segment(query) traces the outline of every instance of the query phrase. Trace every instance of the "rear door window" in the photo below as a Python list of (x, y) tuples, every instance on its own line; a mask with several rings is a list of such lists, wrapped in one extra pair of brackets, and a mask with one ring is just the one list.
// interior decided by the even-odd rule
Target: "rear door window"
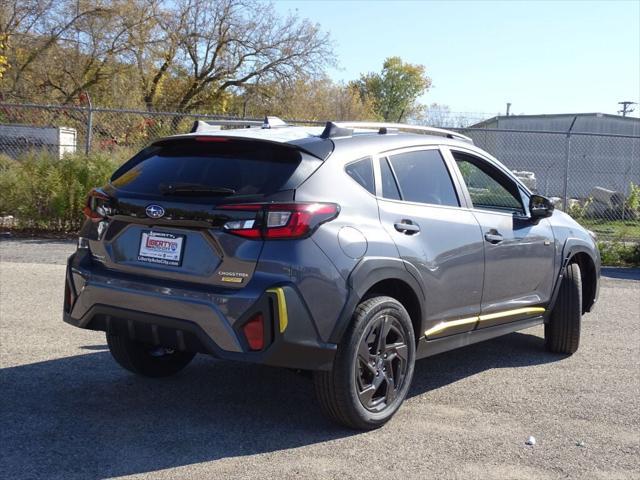
[(190, 139), (181, 141), (172, 141), (158, 144), (145, 149), (117, 170), (112, 177), (111, 182), (115, 187), (125, 191), (155, 195), (166, 194), (168, 188), (175, 187), (184, 188), (190, 185), (200, 188), (204, 191), (208, 188), (228, 192), (234, 195), (268, 195), (284, 189), (294, 188), (305, 178), (297, 178), (296, 172), (302, 161), (301, 153), (293, 149), (252, 141), (198, 141)]
[(390, 156), (390, 162), (399, 185), (402, 200), (412, 202), (449, 206), (460, 206), (450, 174), (438, 149), (429, 149), (402, 153)]

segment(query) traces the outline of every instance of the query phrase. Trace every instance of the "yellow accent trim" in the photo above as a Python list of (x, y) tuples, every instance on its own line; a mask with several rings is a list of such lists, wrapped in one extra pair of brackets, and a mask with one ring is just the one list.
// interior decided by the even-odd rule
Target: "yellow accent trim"
[(441, 322), (433, 327), (425, 331), (425, 336), (428, 336), (436, 334), (449, 328), (455, 327), (477, 322), (478, 320), (477, 316), (472, 317), (455, 320), (445, 322)]
[(479, 321), (483, 321), (495, 319), (505, 317), (531, 313), (544, 313), (546, 308), (538, 307), (530, 307), (528, 308), (522, 308), (510, 310), (504, 312), (500, 312), (489, 314), (479, 316)]
[(542, 307), (528, 307), (526, 308), (521, 308), (509, 310), (502, 312), (498, 312), (490, 314), (482, 315), (444, 322), (441, 322), (424, 332), (426, 337), (439, 333), (450, 328), (499, 318), (532, 313), (544, 313), (546, 310)]
[(286, 299), (283, 288), (276, 288), (268, 289), (267, 292), (276, 294), (278, 306), (279, 330), (282, 334), (287, 327), (288, 323), (288, 316), (286, 303)]

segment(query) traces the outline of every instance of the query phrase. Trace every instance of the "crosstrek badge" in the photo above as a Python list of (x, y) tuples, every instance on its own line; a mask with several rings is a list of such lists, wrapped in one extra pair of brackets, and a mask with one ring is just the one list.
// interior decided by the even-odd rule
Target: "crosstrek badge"
[(176, 266), (180, 266), (182, 258), (182, 253), (184, 241), (184, 236), (164, 232), (146, 231), (142, 232), (138, 257), (138, 261), (163, 265)]
[(248, 274), (241, 272), (230, 272), (218, 271), (217, 273), (221, 276), (220, 280), (224, 282), (233, 283), (242, 283), (247, 276), (248, 278)]
[(231, 283), (242, 283), (244, 279), (240, 277), (229, 277), (223, 276), (222, 278), (221, 276), (221, 281)]

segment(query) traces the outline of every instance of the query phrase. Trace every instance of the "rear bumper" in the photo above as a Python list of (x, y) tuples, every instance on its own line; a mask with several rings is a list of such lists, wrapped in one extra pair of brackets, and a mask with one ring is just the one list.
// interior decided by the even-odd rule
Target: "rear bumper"
[[(141, 282), (124, 275), (89, 266), (91, 261), (83, 258), (80, 252), (71, 256), (68, 263), (65, 284), (64, 321), (76, 327), (113, 333), (137, 340), (182, 350), (206, 353), (222, 359), (245, 361), (281, 367), (314, 370), (327, 370), (331, 368), (336, 349), (336, 344), (322, 342), (300, 295), (292, 285), (278, 285), (279, 294), (264, 288), (225, 292), (198, 286), (189, 289), (168, 284), (151, 284), (146, 280)], [(257, 312), (263, 313), (265, 321), (265, 349), (257, 352), (250, 350), (242, 332), (242, 325)], [(282, 328), (281, 315), (287, 316), (286, 328)]]

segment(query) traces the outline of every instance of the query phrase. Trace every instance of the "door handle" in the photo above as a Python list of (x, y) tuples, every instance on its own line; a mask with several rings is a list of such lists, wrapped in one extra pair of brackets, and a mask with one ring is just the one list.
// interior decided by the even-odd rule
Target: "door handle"
[(400, 222), (394, 224), (394, 228), (398, 231), (407, 235), (412, 235), (418, 233), (420, 229), (419, 225), (409, 220), (404, 219)]
[(501, 243), (503, 240), (503, 236), (500, 234), (495, 230), (491, 230), (484, 235), (485, 240), (489, 242), (489, 243), (496, 244)]

